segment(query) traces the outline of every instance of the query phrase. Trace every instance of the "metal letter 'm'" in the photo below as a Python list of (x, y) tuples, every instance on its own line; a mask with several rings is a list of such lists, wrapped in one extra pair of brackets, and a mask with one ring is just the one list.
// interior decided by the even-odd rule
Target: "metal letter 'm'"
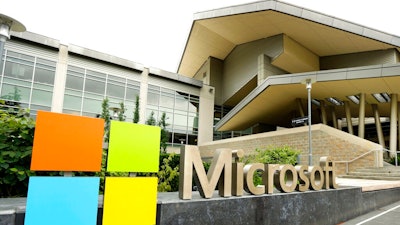
[(215, 153), (208, 173), (206, 174), (197, 146), (192, 146), (186, 145), (181, 147), (180, 162), (179, 198), (184, 199), (191, 199), (192, 195), (192, 190), (193, 168), (195, 171), (195, 181), (199, 181), (197, 183), (199, 190), (201, 196), (205, 198), (211, 198), (219, 180), (219, 195), (225, 197), (231, 196), (232, 168), (232, 149), (217, 149)]

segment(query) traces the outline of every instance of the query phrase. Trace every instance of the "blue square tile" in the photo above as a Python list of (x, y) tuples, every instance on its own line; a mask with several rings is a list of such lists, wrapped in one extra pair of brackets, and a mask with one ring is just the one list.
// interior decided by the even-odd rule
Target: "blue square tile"
[(30, 177), (28, 191), (25, 221), (25, 225), (96, 225), (98, 205), (98, 198), (100, 178), (96, 177)]

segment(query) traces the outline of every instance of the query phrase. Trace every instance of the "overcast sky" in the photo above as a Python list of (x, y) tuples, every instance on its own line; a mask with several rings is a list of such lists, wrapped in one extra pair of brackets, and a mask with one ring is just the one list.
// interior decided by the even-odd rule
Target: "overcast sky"
[[(23, 23), (29, 31), (59, 40), (65, 44), (69, 43), (124, 58), (147, 66), (154, 67), (169, 71), (176, 72), (192, 23), (194, 13), (217, 8), (252, 2), (248, 0), (146, 0), (139, 1), (134, 0), (0, 0), (0, 13), (13, 17)], [(283, 1), (373, 28), (392, 34), (400, 36), (400, 15), (399, 11), (400, 1), (396, 0), (382, 0), (378, 1), (358, 0), (287, 0)]]

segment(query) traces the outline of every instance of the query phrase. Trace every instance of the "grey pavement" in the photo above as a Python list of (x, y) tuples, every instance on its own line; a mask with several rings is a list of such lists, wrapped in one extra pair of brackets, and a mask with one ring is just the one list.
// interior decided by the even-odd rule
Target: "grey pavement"
[(340, 225), (399, 225), (400, 223), (400, 201), (386, 206), (374, 211), (364, 215), (358, 217), (348, 221)]

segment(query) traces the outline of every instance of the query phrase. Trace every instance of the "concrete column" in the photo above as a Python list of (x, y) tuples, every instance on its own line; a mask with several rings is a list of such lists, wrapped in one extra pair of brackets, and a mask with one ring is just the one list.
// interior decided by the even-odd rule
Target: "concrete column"
[(397, 126), (398, 130), (397, 132), (398, 138), (397, 136), (398, 143), (397, 147), (398, 145), (400, 148), (400, 125), (399, 123), (400, 119), (399, 121), (400, 116), (400, 112), (399, 107), (400, 107), (400, 103), (399, 101), (397, 105), (398, 107), (397, 113), (398, 112), (397, 118), (398, 122), (397, 120)]
[(360, 138), (364, 138), (365, 134), (365, 112), (366, 98), (365, 93), (360, 93), (359, 113), (358, 131), (358, 135)]
[(326, 125), (327, 125), (327, 117), (326, 110), (326, 106), (325, 102), (321, 100), (320, 102), (321, 114), (322, 123)]
[(333, 123), (333, 127), (337, 129), (338, 129), (338, 121), (336, 115), (335, 109), (332, 105), (332, 107), (329, 108), (331, 108), (331, 112)]
[(398, 106), (398, 102), (397, 104), (398, 99), (398, 95), (396, 94), (391, 94), (391, 104), (390, 123), (390, 141), (389, 145), (390, 149), (390, 155), (391, 157), (395, 157), (397, 149), (397, 122)]
[(57, 112), (61, 113), (63, 109), (63, 104), (65, 89), (66, 78), (67, 74), (68, 62), (68, 46), (64, 45), (60, 45), (59, 50), (58, 56), (58, 60), (56, 64), (55, 78), (54, 85), (52, 100), (51, 111), (53, 112)]
[(297, 98), (296, 101), (300, 116), (300, 117), (304, 117), (305, 115), (301, 100), (300, 98)]
[(380, 115), (379, 113), (377, 104), (371, 104), (373, 112), (376, 128), (376, 130), (378, 138), (379, 144), (384, 147), (385, 147), (385, 145), (383, 133), (380, 119)]
[(141, 74), (140, 90), (139, 97), (139, 122), (137, 123), (141, 124), (145, 124), (146, 118), (146, 112), (147, 100), (148, 84), (149, 70), (148, 68), (144, 68)]
[(214, 97), (215, 91), (214, 87), (206, 85), (203, 84), (203, 86), (200, 90), (200, 96), (199, 98), (200, 102), (199, 113), (198, 136), (198, 145), (200, 145), (207, 142), (213, 141), (213, 135), (214, 105)]
[(346, 116), (347, 125), (348, 129), (348, 133), (353, 134), (354, 134), (353, 129), (351, 117), (351, 113), (350, 108), (349, 101), (344, 101), (345, 112)]

